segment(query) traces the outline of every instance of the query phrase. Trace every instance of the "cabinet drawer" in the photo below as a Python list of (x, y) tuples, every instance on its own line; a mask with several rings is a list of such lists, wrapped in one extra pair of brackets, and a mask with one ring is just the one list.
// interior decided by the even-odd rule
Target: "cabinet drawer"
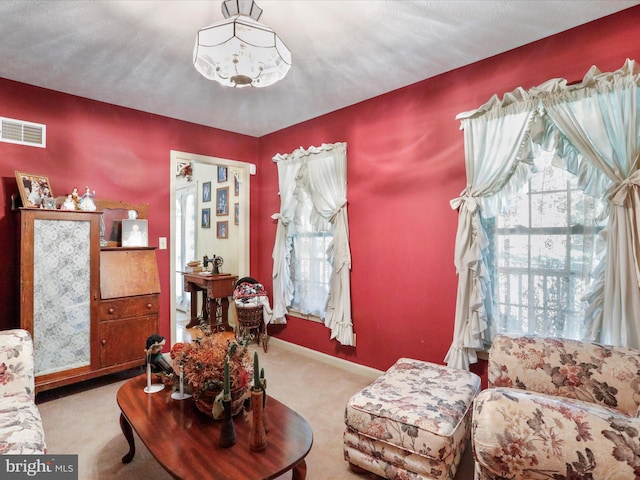
[(158, 313), (159, 309), (159, 302), (157, 294), (149, 296), (130, 297), (113, 300), (101, 301), (99, 307), (99, 319), (103, 321)]

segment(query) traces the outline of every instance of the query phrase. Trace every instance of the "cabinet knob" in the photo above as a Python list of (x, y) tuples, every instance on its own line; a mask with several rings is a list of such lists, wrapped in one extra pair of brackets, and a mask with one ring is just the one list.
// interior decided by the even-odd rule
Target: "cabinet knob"
[(106, 341), (104, 338), (101, 342), (102, 346), (105, 346), (107, 342)]
[(114, 309), (113, 308), (109, 308), (108, 312), (109, 314), (113, 314), (114, 313)]
[(148, 303), (147, 306), (148, 309), (151, 309), (152, 308), (152, 304), (150, 303)]

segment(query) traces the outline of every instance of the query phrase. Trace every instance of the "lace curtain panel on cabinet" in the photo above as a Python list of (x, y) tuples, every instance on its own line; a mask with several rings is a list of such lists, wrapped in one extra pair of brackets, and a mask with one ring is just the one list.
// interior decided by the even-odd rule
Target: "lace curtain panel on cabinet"
[(64, 221), (34, 220), (34, 303), (33, 307), (34, 329), (35, 363), (35, 375), (44, 375), (83, 366), (90, 365), (90, 223), (81, 221)]

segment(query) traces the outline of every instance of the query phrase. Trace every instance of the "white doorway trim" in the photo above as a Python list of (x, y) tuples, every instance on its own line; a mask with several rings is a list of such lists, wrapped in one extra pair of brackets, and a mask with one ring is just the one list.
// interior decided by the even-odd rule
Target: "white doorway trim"
[(169, 246), (170, 270), (170, 324), (171, 346), (176, 342), (176, 301), (175, 297), (176, 285), (176, 267), (175, 256), (176, 242), (175, 235), (176, 229), (175, 220), (176, 212), (175, 208), (176, 196), (176, 172), (178, 162), (191, 162), (212, 165), (226, 166), (239, 172), (241, 180), (245, 185), (240, 184), (244, 194), (244, 200), (240, 206), (240, 217), (241, 221), (240, 240), (238, 247), (239, 255), (239, 268), (238, 277), (249, 276), (250, 270), (250, 177), (255, 171), (255, 165), (245, 162), (178, 151), (170, 150), (170, 237)]

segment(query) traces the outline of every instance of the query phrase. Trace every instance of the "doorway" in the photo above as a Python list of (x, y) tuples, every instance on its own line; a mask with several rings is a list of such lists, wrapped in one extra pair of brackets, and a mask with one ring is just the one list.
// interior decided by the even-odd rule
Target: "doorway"
[[(249, 238), (250, 174), (256, 167), (249, 163), (176, 151), (171, 151), (171, 175), (170, 186), (171, 198), (169, 255), (170, 259), (170, 280), (171, 344), (182, 340), (182, 330), (177, 321), (178, 316), (183, 319), (189, 314), (190, 295), (183, 291), (182, 273), (190, 260), (201, 260), (206, 255), (210, 258), (214, 255), (223, 257), (222, 273), (227, 273), (241, 277), (250, 275)], [(217, 209), (219, 197), (224, 197), (227, 209)], [(190, 167), (189, 177), (182, 174), (185, 164)], [(224, 235), (219, 234), (224, 226)]]

